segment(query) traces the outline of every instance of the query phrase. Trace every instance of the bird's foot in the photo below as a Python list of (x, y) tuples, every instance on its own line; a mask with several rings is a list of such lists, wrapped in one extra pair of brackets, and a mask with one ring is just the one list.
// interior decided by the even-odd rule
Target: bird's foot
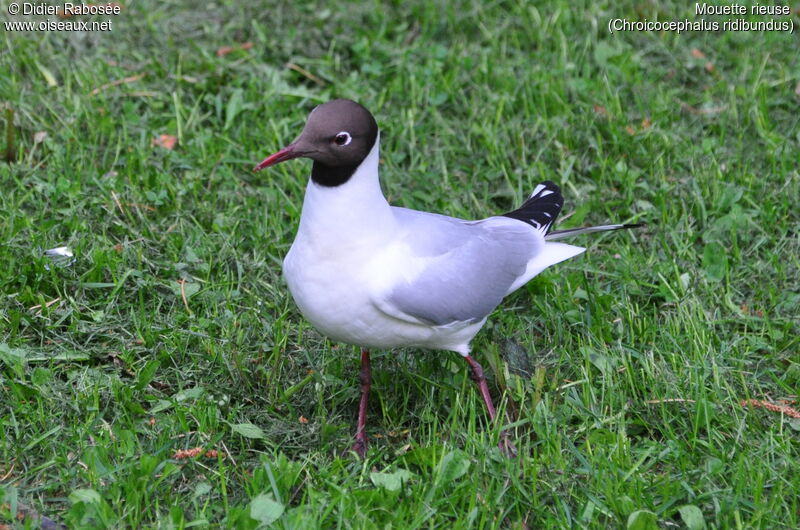
[(359, 457), (359, 458), (364, 459), (366, 455), (368, 445), (366, 436), (358, 436), (357, 434), (355, 443), (351, 447), (351, 451), (355, 452)]
[(502, 454), (508, 458), (512, 459), (517, 457), (518, 453), (516, 446), (514, 445), (506, 431), (503, 431), (500, 436), (500, 440), (498, 446)]

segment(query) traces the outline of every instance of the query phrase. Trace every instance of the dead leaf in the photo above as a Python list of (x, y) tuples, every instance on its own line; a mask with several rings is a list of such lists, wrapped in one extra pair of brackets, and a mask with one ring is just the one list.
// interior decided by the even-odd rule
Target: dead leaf
[(122, 214), (126, 213), (125, 212), (121, 203), (118, 196), (115, 191), (112, 190), (111, 194), (114, 201), (116, 205)]
[(216, 458), (218, 455), (218, 451), (213, 449), (209, 449), (203, 453), (203, 449), (200, 447), (196, 447), (191, 449), (181, 450), (181, 449), (174, 451), (172, 458), (179, 460), (194, 458), (202, 454), (207, 458)]
[(174, 459), (184, 459), (196, 457), (203, 450), (199, 447), (197, 448), (188, 449), (184, 450), (180, 449), (174, 451), (173, 456)]
[[(61, 297), (58, 297), (45, 303), (43, 307), (48, 308), (50, 307), (61, 300)], [(42, 304), (38, 304), (29, 308), (29, 310), (39, 310), (43, 308)]]
[(406, 453), (412, 448), (412, 444), (406, 444), (395, 452), (395, 456), (400, 456)]
[(635, 129), (631, 126), (627, 126), (625, 129), (626, 132), (631, 136), (636, 134), (636, 133)]
[(186, 281), (186, 280), (182, 278), (178, 280), (177, 281), (180, 287), (181, 295), (184, 305), (187, 310), (191, 315), (193, 313), (192, 312), (188, 305), (188, 299), (187, 299), (185, 287)]
[(0, 481), (6, 481), (11, 475), (14, 469), (16, 464), (16, 460), (14, 460), (11, 464), (11, 466), (7, 473), (5, 473), (1, 478), (0, 476)]
[(608, 112), (606, 108), (604, 106), (595, 104), (593, 107), (594, 112), (599, 116), (604, 118), (608, 118)]
[(326, 84), (324, 80), (316, 76), (307, 70), (294, 63), (290, 62), (286, 64), (286, 67), (292, 70), (297, 72), (321, 86), (323, 86)]
[(713, 116), (725, 111), (727, 107), (723, 105), (724, 106), (712, 107), (708, 107), (700, 108), (694, 107), (682, 101), (679, 101), (681, 108), (687, 111), (691, 114), (698, 115), (702, 115)]
[(755, 408), (764, 408), (769, 411), (781, 413), (786, 416), (798, 419), (800, 419), (800, 411), (797, 410), (787, 405), (779, 405), (761, 400), (749, 399), (751, 400), (745, 400), (739, 401), (742, 407), (748, 406)]
[(162, 134), (157, 138), (152, 139), (152, 145), (162, 147), (169, 150), (173, 150), (177, 142), (177, 138), (174, 136), (166, 134)]
[(650, 117), (645, 117), (642, 122), (641, 124), (641, 128), (644, 130), (649, 129), (651, 125), (651, 121)]
[(231, 53), (238, 50), (248, 50), (255, 45), (249, 41), (236, 46), (224, 46), (216, 50), (216, 54), (218, 57), (222, 57)]
[(92, 90), (88, 95), (93, 96), (100, 92), (112, 87), (122, 84), (135, 82), (143, 78), (145, 74), (139, 74), (137, 75), (131, 76), (118, 80), (116, 80), (96, 88)]
[(692, 56), (696, 58), (701, 59), (705, 58), (705, 54), (697, 48), (693, 48), (691, 51)]

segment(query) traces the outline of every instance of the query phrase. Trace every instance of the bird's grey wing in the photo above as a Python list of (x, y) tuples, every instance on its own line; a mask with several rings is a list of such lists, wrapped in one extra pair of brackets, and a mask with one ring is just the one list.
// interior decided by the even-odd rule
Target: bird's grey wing
[(405, 223), (415, 234), (409, 235), (409, 263), (415, 272), (400, 279), (376, 301), (376, 306), (387, 314), (405, 321), (437, 326), (481, 321), (498, 305), (518, 278), (525, 273), (528, 262), (538, 249), (537, 238), (542, 238), (523, 223), (496, 218), (470, 223), (436, 215), (437, 219), (416, 218)]

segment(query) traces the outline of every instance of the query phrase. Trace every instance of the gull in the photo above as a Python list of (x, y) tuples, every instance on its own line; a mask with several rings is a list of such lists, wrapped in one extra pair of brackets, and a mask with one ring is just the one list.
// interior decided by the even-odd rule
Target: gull
[[(296, 237), (283, 263), (283, 272), (292, 296), (301, 313), (319, 331), (333, 340), (361, 347), (361, 396), (353, 451), (363, 458), (367, 449), (366, 416), (369, 393), (372, 381), (369, 350), (407, 347), (455, 351), (466, 359), (492, 422), (497, 416), (481, 365), (471, 355), (470, 343), (503, 299), (547, 268), (584, 252), (585, 248), (562, 243), (559, 239), (580, 234), (631, 228), (639, 225), (617, 224), (561, 230), (550, 230), (564, 203), (559, 187), (550, 181), (541, 182), (519, 208), (504, 214), (472, 221), (390, 205), (380, 189), (379, 172), (380, 131), (372, 114), (360, 104), (346, 99), (335, 99), (314, 108), (298, 138), (254, 167), (255, 172), (287, 160), (303, 157), (313, 161)], [(511, 457), (517, 451), (503, 430), (499, 447)]]

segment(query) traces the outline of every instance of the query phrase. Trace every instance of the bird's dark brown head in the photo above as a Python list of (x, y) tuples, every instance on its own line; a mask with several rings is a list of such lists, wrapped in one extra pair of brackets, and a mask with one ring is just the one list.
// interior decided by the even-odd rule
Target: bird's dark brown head
[(375, 119), (368, 110), (356, 102), (345, 99), (337, 99), (318, 106), (310, 114), (302, 132), (293, 142), (283, 149), (268, 157), (253, 169), (257, 171), (284, 161), (304, 156), (313, 160), (312, 178), (316, 183), (326, 186), (338, 186), (347, 181), (367, 156), (377, 140), (378, 128)]

